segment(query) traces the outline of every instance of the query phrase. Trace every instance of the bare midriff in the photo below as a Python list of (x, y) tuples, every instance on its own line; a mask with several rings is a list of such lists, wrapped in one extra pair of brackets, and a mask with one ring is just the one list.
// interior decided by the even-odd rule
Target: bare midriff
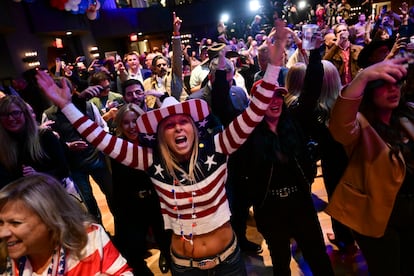
[(214, 256), (224, 251), (229, 244), (232, 240), (233, 236), (233, 231), (231, 226), (229, 222), (227, 222), (221, 226), (213, 231), (205, 234), (199, 235), (195, 235), (193, 238), (193, 246), (190, 242), (183, 240), (181, 236), (173, 234), (172, 238), (171, 247), (172, 251), (177, 254), (183, 256), (190, 258), (202, 258)]

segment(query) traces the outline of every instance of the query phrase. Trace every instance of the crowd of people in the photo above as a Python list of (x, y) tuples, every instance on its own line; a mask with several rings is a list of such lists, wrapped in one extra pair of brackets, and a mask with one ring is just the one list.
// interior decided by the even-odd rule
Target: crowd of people
[[(320, 29), (311, 37), (316, 47), (304, 50), (300, 25), (283, 22), (284, 13), (275, 12), (273, 28), (267, 33), (259, 15), (255, 16), (250, 33), (244, 38), (228, 37), (225, 24), (218, 24), (218, 37), (202, 39), (197, 50), (181, 43), (180, 30), (183, 21), (173, 13), (171, 46), (142, 55), (134, 51), (85, 66), (81, 56), (71, 66), (57, 59), (54, 67), (47, 70), (38, 69), (30, 75), (31, 87), (17, 85), (0, 93), (0, 140), (8, 145), (0, 148), (0, 268), (5, 275), (71, 275), (137, 275), (153, 275), (145, 261), (148, 233), (152, 233), (160, 251), (159, 265), (162, 272), (176, 275), (247, 275), (241, 252), (260, 255), (262, 247), (246, 239), (246, 221), (252, 206), (258, 230), (267, 242), (272, 261), (274, 275), (290, 275), (291, 244), (294, 240), (314, 275), (335, 275), (327, 254), (322, 231), (312, 199), (311, 188), (319, 161), (329, 201), (326, 211), (332, 218), (332, 231), (327, 238), (343, 255), (353, 255), (359, 247), (365, 259), (370, 275), (413, 275), (411, 266), (414, 224), (414, 105), (413, 70), (414, 8), (403, 3), (397, 13), (384, 9), (374, 18), (363, 10), (354, 24), (346, 17), (349, 4), (344, 0), (338, 5), (332, 1), (316, 7), (314, 22)], [(115, 223), (115, 234), (110, 238), (103, 228), (101, 214), (91, 188), (91, 176), (105, 195)], [(38, 91), (38, 99), (33, 100), (34, 91)]]

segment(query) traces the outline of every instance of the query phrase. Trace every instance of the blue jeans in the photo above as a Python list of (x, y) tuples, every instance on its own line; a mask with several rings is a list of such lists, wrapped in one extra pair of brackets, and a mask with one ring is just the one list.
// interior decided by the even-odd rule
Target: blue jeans
[(177, 265), (172, 262), (171, 267), (171, 271), (173, 276), (208, 276), (212, 275), (219, 276), (247, 276), (247, 274), (244, 262), (242, 258), (241, 253), (239, 246), (238, 245), (233, 253), (221, 263), (211, 269), (206, 270), (202, 270), (197, 268), (191, 267), (186, 267)]

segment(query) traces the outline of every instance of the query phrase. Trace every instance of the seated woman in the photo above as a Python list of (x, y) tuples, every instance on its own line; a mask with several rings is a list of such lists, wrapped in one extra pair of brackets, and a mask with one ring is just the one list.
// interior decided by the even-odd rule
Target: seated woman
[(113, 245), (102, 226), (93, 223), (92, 221), (76, 202), (72, 200), (56, 179), (45, 174), (35, 173), (12, 182), (0, 190), (0, 238), (7, 247), (8, 256), (5, 275), (51, 275), (58, 276), (63, 275), (67, 276), (82, 275), (133, 275), (125, 260)]
[(199, 129), (206, 125), (209, 113), (209, 108), (206, 102), (198, 99), (180, 103), (170, 97), (165, 99), (161, 108), (145, 113), (137, 119), (138, 131), (145, 134), (144, 138), (151, 140), (156, 139), (156, 147), (152, 148), (140, 146), (112, 136), (85, 117), (70, 102), (70, 93), (63, 82), (63, 88), (59, 88), (48, 74), (39, 70), (37, 77), (38, 83), (48, 97), (57, 104), (80, 133), (101, 150), (125, 165), (148, 172), (159, 196), (166, 229), (172, 229), (173, 233), (171, 245), (172, 275), (207, 275), (213, 273), (217, 275), (247, 275), (229, 220), (230, 212), (224, 185), (227, 172), (227, 157), (239, 147), (262, 119), (275, 90), (282, 60), (287, 32), (283, 23), (279, 22), (277, 28), (268, 37), (270, 61), (261, 85), (257, 87), (257, 91), (246, 110), (232, 121), (226, 129), (218, 133), (207, 132), (199, 137)]

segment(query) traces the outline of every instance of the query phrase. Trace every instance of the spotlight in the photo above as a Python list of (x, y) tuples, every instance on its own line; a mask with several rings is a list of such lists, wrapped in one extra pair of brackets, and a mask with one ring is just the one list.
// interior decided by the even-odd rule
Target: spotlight
[(229, 15), (230, 14), (224, 13), (221, 15), (220, 21), (224, 23), (228, 22), (229, 18), (230, 18)]
[(260, 7), (260, 2), (257, 0), (253, 0), (249, 2), (249, 5), (250, 11), (254, 12), (259, 10), (261, 6)]
[(307, 5), (306, 1), (299, 1), (298, 4), (298, 9), (302, 10), (302, 9), (306, 8)]

